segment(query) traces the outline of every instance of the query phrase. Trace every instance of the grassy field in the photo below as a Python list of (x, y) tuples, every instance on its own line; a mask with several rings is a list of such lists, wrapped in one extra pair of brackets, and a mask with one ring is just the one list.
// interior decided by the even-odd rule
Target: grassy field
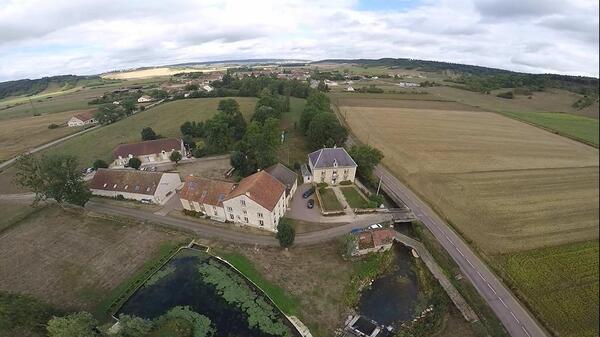
[[(397, 107), (379, 107), (380, 100), (373, 100), (373, 108), (366, 99), (360, 106), (340, 106), (340, 111), (358, 138), (382, 150), (385, 156), (383, 162), (400, 179), (406, 183), (444, 217), (491, 263), (495, 263), (494, 256), (527, 251), (531, 249), (563, 245), (598, 238), (598, 184), (599, 180), (598, 149), (491, 112), (446, 109), (435, 101), (429, 108), (404, 107), (405, 101), (397, 100)], [(555, 318), (540, 310), (540, 319), (550, 325), (556, 324)], [(525, 290), (528, 285), (517, 279), (514, 287)], [(571, 276), (568, 283), (576, 288), (579, 281)], [(561, 265), (557, 259), (549, 264)], [(531, 300), (533, 307), (539, 302)], [(569, 310), (563, 307), (556, 310)]]
[[(203, 99), (192, 99), (180, 100), (163, 104), (142, 112), (110, 125), (105, 126), (55, 146), (45, 152), (50, 153), (66, 153), (78, 156), (81, 166), (89, 166), (96, 159), (102, 159), (108, 162), (112, 161), (112, 150), (119, 144), (141, 141), (141, 130), (145, 127), (152, 127), (155, 132), (167, 137), (181, 137), (180, 126), (186, 121), (201, 121), (210, 118), (215, 112), (220, 99), (205, 98)], [(253, 112), (256, 99), (252, 98), (236, 98), (244, 115), (248, 117)]]
[(307, 158), (308, 150), (304, 137), (299, 129), (299, 122), (302, 111), (304, 108), (306, 101), (305, 99), (290, 97), (290, 111), (282, 114), (281, 121), (281, 127), (286, 133), (286, 137), (284, 142), (280, 148), (278, 156), (281, 163), (283, 163), (289, 167), (293, 167), (295, 162), (301, 163), (306, 162)]
[(367, 208), (368, 206), (367, 200), (362, 196), (354, 186), (349, 186), (345, 187), (339, 187), (342, 192), (344, 196), (350, 207), (355, 208)]
[[(0, 161), (6, 160), (31, 148), (82, 130), (82, 127), (67, 127), (66, 123), (71, 116), (82, 111), (67, 111), (61, 113), (49, 114), (33, 117), (16, 118), (2, 121), (0, 124)], [(49, 129), (48, 126), (53, 123), (62, 126), (55, 129)]]
[(202, 72), (206, 72), (223, 71), (227, 68), (206, 68), (184, 67), (158, 67), (156, 68), (144, 69), (138, 70), (110, 73), (103, 74), (101, 78), (112, 79), (140, 79), (157, 77), (170, 76), (179, 73)]
[(512, 284), (518, 285), (517, 292), (534, 308), (538, 315), (546, 318), (550, 328), (555, 335), (566, 337), (591, 337), (598, 336), (599, 331), (598, 326), (599, 308), (598, 304), (599, 292), (599, 279), (598, 275), (599, 261), (599, 242), (595, 240), (581, 243), (540, 249), (499, 257), (499, 262)]
[(319, 188), (317, 192), (320, 196), (320, 200), (323, 211), (339, 211), (343, 210), (342, 206), (334, 192), (331, 188)]
[(577, 100), (582, 96), (565, 90), (555, 89), (551, 89), (541, 92), (535, 92), (530, 96), (518, 95), (513, 99), (506, 99), (497, 97), (496, 94), (500, 92), (505, 92), (511, 89), (502, 89), (495, 91), (491, 94), (485, 94), (449, 87), (443, 86), (424, 89), (434, 95), (444, 99), (453, 100), (484, 109), (499, 112), (515, 112), (517, 113), (525, 111), (530, 112), (561, 112), (598, 119), (599, 115), (599, 108), (597, 103), (580, 110), (571, 106)]
[[(3, 232), (0, 238), (0, 290), (31, 295), (41, 299), (63, 310), (84, 310), (96, 312), (109, 293), (142, 269), (145, 263), (153, 258), (163, 244), (183, 241), (186, 237), (179, 233), (166, 231), (147, 225), (119, 222), (96, 217), (84, 216), (80, 210), (65, 210), (55, 206), (47, 206), (12, 224), (10, 229)], [(1, 204), (0, 209), (10, 210), (15, 205)]]
[(584, 141), (598, 146), (599, 144), (599, 123), (598, 119), (562, 113), (538, 112), (505, 112), (505, 114), (511, 117), (549, 129), (557, 132), (562, 135)]

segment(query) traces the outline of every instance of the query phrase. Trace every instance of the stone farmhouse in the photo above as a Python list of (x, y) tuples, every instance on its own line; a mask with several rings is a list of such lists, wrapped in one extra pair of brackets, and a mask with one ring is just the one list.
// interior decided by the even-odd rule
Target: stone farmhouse
[(335, 185), (343, 181), (347, 181), (354, 182), (357, 166), (355, 162), (343, 147), (334, 147), (332, 148), (323, 148), (313, 152), (308, 155), (308, 164), (312, 176), (308, 180), (314, 183), (326, 183), (331, 185)]
[(136, 157), (142, 162), (142, 166), (163, 163), (170, 162), (170, 155), (175, 151), (179, 151), (184, 159), (186, 156), (186, 150), (182, 140), (170, 138), (168, 139), (160, 139), (128, 144), (122, 144), (116, 147), (113, 152), (113, 157), (114, 159), (110, 166), (112, 168), (124, 168), (128, 163), (131, 158)]
[(66, 123), (70, 127), (76, 127), (97, 124), (98, 122), (95, 118), (93, 109), (89, 111), (87, 111), (80, 113), (76, 114)]
[[(202, 212), (214, 220), (238, 223), (276, 232), (280, 220), (286, 212), (291, 197), (297, 186), (297, 181), (292, 181), (291, 175), (282, 168), (276, 165), (268, 169), (275, 175), (270, 174), (267, 170), (257, 172), (241, 180), (238, 184), (210, 179), (189, 176), (185, 179), (185, 183), (180, 195), (182, 206), (187, 210)], [(298, 180), (294, 174), (294, 180)]]
[(381, 252), (391, 249), (394, 240), (395, 234), (394, 230), (387, 228), (381, 228), (379, 229), (375, 229), (365, 230), (356, 234), (355, 233), (356, 243), (352, 255), (356, 256), (363, 255), (375, 252)]
[(116, 198), (120, 196), (126, 199), (149, 202), (162, 205), (175, 193), (176, 189), (180, 188), (182, 183), (178, 173), (148, 172), (129, 169), (99, 169), (89, 183), (90, 192), (94, 195)]
[(284, 165), (279, 163), (265, 169), (265, 171), (285, 185), (286, 189), (286, 201), (288, 205), (290, 200), (294, 194), (297, 188), (298, 177), (296, 173)]

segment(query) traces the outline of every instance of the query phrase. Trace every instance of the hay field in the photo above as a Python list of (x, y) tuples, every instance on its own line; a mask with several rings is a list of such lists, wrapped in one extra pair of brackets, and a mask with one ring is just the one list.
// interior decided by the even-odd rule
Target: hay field
[[(83, 111), (67, 111), (62, 113), (46, 114), (41, 116), (17, 118), (7, 120), (0, 122), (0, 161), (9, 159), (29, 149), (62, 137), (82, 130), (82, 127), (68, 127), (64, 125), (73, 115)], [(47, 126), (53, 123), (61, 125), (61, 127), (54, 129), (49, 129)]]
[[(108, 162), (112, 161), (112, 150), (119, 144), (141, 141), (141, 130), (145, 127), (152, 127), (155, 132), (166, 137), (181, 137), (180, 126), (186, 121), (200, 121), (208, 119), (216, 112), (220, 98), (201, 98), (174, 101), (162, 104), (117, 122), (68, 140), (49, 149), (43, 153), (62, 153), (76, 155), (79, 159), (80, 164), (85, 167), (91, 165), (95, 159), (102, 159)], [(254, 111), (256, 98), (236, 98), (244, 115), (249, 117), (250, 113)]]
[(154, 68), (137, 70), (118, 72), (108, 73), (100, 75), (102, 78), (113, 79), (140, 79), (164, 76), (170, 76), (179, 73), (202, 72), (212, 72), (226, 70), (226, 68), (179, 68), (163, 67)]
[(502, 112), (561, 112), (599, 119), (599, 106), (597, 102), (586, 108), (578, 110), (571, 105), (582, 96), (565, 90), (557, 89), (551, 89), (541, 92), (534, 92), (530, 99), (526, 96), (519, 95), (512, 99), (507, 99), (496, 97), (496, 93), (508, 91), (509, 89), (495, 91), (490, 95), (445, 86), (426, 88), (424, 89), (437, 97), (460, 102), (487, 110)]
[(346, 118), (353, 132), (362, 140), (381, 149), (385, 155), (384, 163), (398, 176), (454, 223), (455, 227), (484, 251), (490, 253), (504, 252), (574, 241), (598, 236), (598, 189), (598, 150), (494, 113), (435, 109), (342, 107), (340, 111)]
[[(598, 280), (597, 259), (586, 253), (569, 253), (584, 241), (593, 240), (597, 248), (598, 230), (599, 174), (598, 149), (492, 112), (457, 110), (448, 110), (435, 103), (428, 108), (405, 107), (405, 101), (397, 101), (396, 107), (367, 107), (372, 102), (363, 102), (362, 106), (340, 106), (339, 109), (358, 138), (382, 150), (386, 156), (383, 161), (388, 168), (445, 217), (516, 291), (539, 317), (544, 324), (562, 336), (594, 336), (594, 320), (579, 313), (598, 311), (598, 295), (583, 302), (579, 299), (590, 295), (590, 280)], [(531, 259), (542, 259), (537, 250), (555, 250), (540, 262)], [(549, 297), (547, 291), (565, 291), (569, 290)], [(573, 256), (578, 256), (576, 265), (571, 266)], [(379, 100), (373, 100), (373, 106), (379, 106)], [(547, 273), (561, 274), (548, 278)], [(575, 268), (585, 273), (571, 272)]]

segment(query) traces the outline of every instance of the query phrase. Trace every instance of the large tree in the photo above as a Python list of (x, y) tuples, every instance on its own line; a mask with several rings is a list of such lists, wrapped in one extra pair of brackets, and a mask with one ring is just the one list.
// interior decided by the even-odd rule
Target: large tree
[(152, 321), (133, 316), (121, 314), (119, 317), (119, 332), (113, 337), (143, 337), (147, 336), (152, 329), (153, 325)]
[(348, 136), (348, 132), (344, 127), (339, 124), (339, 122), (333, 113), (327, 112), (316, 114), (316, 116), (310, 122), (307, 132), (307, 136), (309, 145), (312, 149), (316, 149), (324, 147), (331, 147), (336, 145), (343, 146)]
[(49, 337), (92, 337), (101, 336), (101, 335), (97, 328), (98, 323), (90, 313), (84, 312), (80, 312), (62, 317), (55, 317), (48, 322), (47, 327)]
[(374, 168), (384, 157), (383, 153), (379, 150), (368, 145), (355, 145), (350, 148), (349, 153), (358, 166), (357, 171), (358, 175), (369, 182), (372, 178), (372, 173)]
[(142, 129), (141, 133), (141, 137), (142, 141), (154, 140), (158, 138), (158, 136), (151, 127), (146, 127)]
[(177, 151), (173, 151), (170, 156), (170, 160), (175, 162), (177, 164), (182, 158), (182, 156), (181, 152)]
[(123, 118), (125, 115), (124, 111), (118, 106), (111, 103), (107, 104), (104, 104), (100, 106), (94, 116), (97, 121), (101, 124), (109, 124), (117, 121)]
[(235, 113), (240, 111), (239, 108), (239, 103), (234, 99), (228, 98), (230, 99), (224, 99), (219, 102), (218, 106), (218, 110), (222, 111), (227, 114), (235, 114)]
[(51, 198), (59, 203), (66, 202), (77, 205), (83, 206), (90, 199), (90, 193), (83, 179), (83, 175), (78, 168), (77, 158), (71, 155), (46, 155), (39, 158), (32, 155), (25, 155), (18, 159), (16, 165), (17, 169), (16, 182), (21, 186), (31, 189), (36, 195), (34, 203)]
[(217, 112), (214, 117), (206, 121), (204, 128), (205, 138), (207, 151), (210, 153), (222, 153), (231, 148), (233, 141), (234, 130), (230, 126), (230, 117), (222, 112)]
[(280, 138), (279, 121), (274, 118), (269, 118), (263, 123), (251, 122), (243, 138), (236, 146), (236, 159), (232, 158), (232, 165), (237, 170), (239, 175), (246, 175), (269, 166), (277, 162), (277, 154), (280, 144)]
[(127, 166), (132, 168), (136, 169), (136, 170), (140, 168), (142, 163), (140, 159), (136, 157), (133, 157), (129, 159)]

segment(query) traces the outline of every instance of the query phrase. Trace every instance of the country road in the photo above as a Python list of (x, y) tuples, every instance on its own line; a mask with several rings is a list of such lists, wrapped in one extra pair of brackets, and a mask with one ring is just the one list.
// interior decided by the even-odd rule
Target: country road
[(401, 201), (409, 207), (415, 215), (432, 233), (459, 266), (462, 271), (489, 305), (503, 324), (512, 337), (549, 337), (548, 333), (542, 328), (540, 324), (501, 281), (486, 265), (451, 227), (443, 220), (424, 202), (414, 193), (397, 179), (384, 166), (380, 165), (375, 169), (374, 174), (382, 180), (382, 189), (395, 201)]

